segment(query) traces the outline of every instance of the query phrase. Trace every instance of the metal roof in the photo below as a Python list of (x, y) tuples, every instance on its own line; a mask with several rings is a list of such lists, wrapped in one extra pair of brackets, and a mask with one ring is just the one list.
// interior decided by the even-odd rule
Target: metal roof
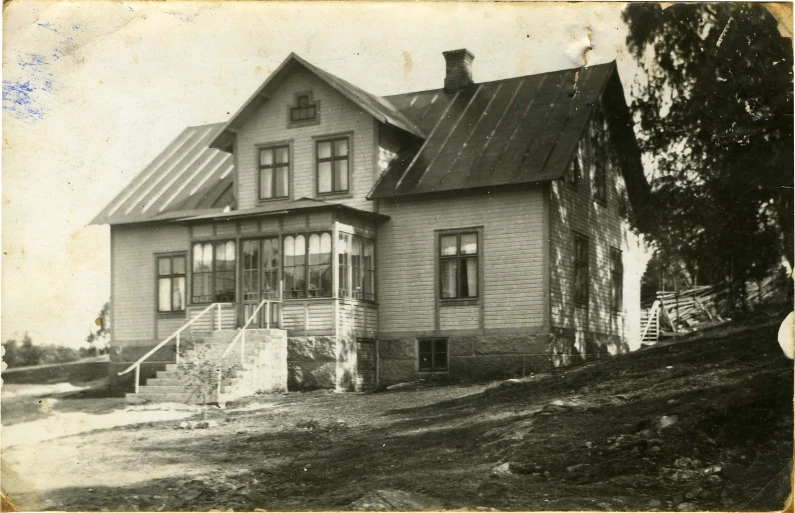
[(209, 147), (209, 143), (223, 124), (213, 124), (187, 128), (173, 141), (93, 220), (91, 224), (119, 224), (162, 220), (232, 207), (234, 203), (233, 180), (234, 161), (232, 155)]
[(248, 117), (261, 103), (269, 98), (268, 91), (272, 88), (278, 87), (282, 75), (290, 70), (292, 66), (299, 65), (313, 73), (334, 89), (374, 117), (383, 123), (391, 125), (419, 137), (424, 137), (424, 133), (415, 122), (398, 110), (387, 100), (371, 94), (352, 84), (332, 74), (313, 65), (296, 54), (292, 52), (242, 106), (223, 127), (209, 145), (225, 151), (231, 151), (235, 131), (243, 124)]
[(371, 192), (370, 198), (392, 197), (475, 188), (538, 182), (562, 178), (583, 132), (610, 78), (616, 71), (616, 65), (612, 63), (476, 84), (457, 91), (435, 90), (391, 96), (385, 98), (429, 134), (424, 142), (405, 149), (391, 163)]
[(387, 215), (374, 212), (361, 210), (342, 204), (334, 203), (330, 203), (310, 198), (301, 198), (297, 200), (286, 202), (273, 203), (262, 206), (249, 209), (207, 213), (189, 217), (183, 217), (175, 221), (184, 222), (210, 220), (219, 220), (234, 219), (248, 217), (258, 217), (270, 215), (282, 215), (300, 211), (330, 209), (347, 210), (363, 216), (386, 220), (391, 218)]

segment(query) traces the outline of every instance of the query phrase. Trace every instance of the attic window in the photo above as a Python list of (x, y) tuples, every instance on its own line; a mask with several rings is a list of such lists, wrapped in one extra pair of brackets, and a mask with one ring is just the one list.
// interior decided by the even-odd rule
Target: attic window
[(298, 93), (295, 98), (295, 104), (289, 108), (290, 122), (292, 124), (300, 124), (317, 122), (317, 117), (318, 105), (313, 101), (311, 93)]

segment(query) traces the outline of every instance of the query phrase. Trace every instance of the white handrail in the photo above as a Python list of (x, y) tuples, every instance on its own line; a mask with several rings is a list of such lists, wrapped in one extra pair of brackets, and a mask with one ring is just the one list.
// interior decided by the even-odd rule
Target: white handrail
[(144, 355), (126, 369), (118, 373), (119, 376), (127, 373), (134, 369), (136, 370), (135, 394), (138, 394), (140, 371), (140, 364), (151, 356), (166, 344), (176, 338), (176, 363), (179, 364), (179, 350), (180, 336), (182, 332), (189, 327), (202, 316), (213, 308), (217, 308), (217, 329), (220, 329), (221, 307), (223, 303), (212, 303), (186, 323)]
[(658, 311), (660, 307), (660, 301), (656, 300), (653, 304), (649, 311), (647, 319), (646, 325), (642, 331), (640, 339), (642, 342), (650, 328), (653, 319), (655, 315), (658, 315)]
[(241, 338), (244, 340), (245, 331), (254, 320), (256, 319), (259, 312), (266, 303), (269, 307), (266, 311), (266, 325), (267, 329), (270, 329), (270, 303), (282, 303), (278, 300), (265, 299), (260, 303), (246, 322), (221, 355), (219, 359), (220, 360), (226, 357), (236, 344)]
[(241, 365), (245, 364), (245, 333), (250, 324), (256, 319), (263, 306), (267, 305), (266, 314), (266, 329), (270, 329), (270, 316), (271, 312), (270, 303), (277, 303), (281, 304), (281, 300), (274, 300), (266, 299), (261, 301), (252, 314), (218, 359), (219, 363), (217, 369), (217, 395), (220, 399), (221, 393), (222, 370), (219, 362), (226, 357), (238, 342), (241, 339)]

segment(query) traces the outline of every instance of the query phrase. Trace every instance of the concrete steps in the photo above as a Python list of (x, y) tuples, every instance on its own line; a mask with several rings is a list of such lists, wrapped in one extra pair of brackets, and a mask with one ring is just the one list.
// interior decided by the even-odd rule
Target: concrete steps
[[(219, 361), (220, 357), (234, 337), (238, 334), (238, 330), (221, 330), (205, 334), (200, 339), (194, 338), (180, 353), (180, 364), (172, 363), (166, 364), (165, 370), (158, 371), (155, 377), (147, 379), (146, 383), (140, 385), (138, 394), (130, 393), (125, 396), (128, 403), (155, 402), (201, 403), (201, 396), (187, 384), (184, 376), (185, 364), (202, 356), (213, 362)], [(222, 403), (256, 393), (264, 371), (260, 361), (262, 348), (261, 344), (266, 342), (274, 335), (286, 341), (286, 333), (280, 330), (273, 330), (276, 334), (272, 332), (264, 334), (254, 334), (247, 343), (243, 354), (240, 340), (223, 361), (224, 375), (221, 381), (221, 397), (216, 397), (217, 393), (214, 389), (208, 401)]]

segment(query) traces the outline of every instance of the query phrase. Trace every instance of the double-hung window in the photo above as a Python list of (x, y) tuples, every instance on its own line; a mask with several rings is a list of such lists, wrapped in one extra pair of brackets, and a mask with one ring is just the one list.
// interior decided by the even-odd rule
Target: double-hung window
[(192, 303), (231, 302), (235, 301), (236, 281), (236, 246), (235, 241), (217, 241), (215, 242), (202, 242), (193, 244), (192, 261)]
[(268, 199), (287, 198), (289, 194), (289, 178), (290, 158), (289, 145), (261, 148), (259, 151), (259, 199)]
[(316, 151), (317, 159), (317, 194), (325, 194), (347, 192), (349, 188), (349, 138), (345, 136), (336, 138), (317, 141)]
[(177, 255), (157, 256), (158, 282), (158, 312), (164, 313), (173, 312), (184, 312), (185, 308), (186, 284), (185, 272), (186, 266), (185, 264), (186, 260), (185, 254)]
[(447, 339), (441, 338), (434, 338), (430, 339), (418, 339), (418, 370), (421, 372), (434, 372), (447, 371), (448, 367), (448, 343)]
[(588, 238), (579, 234), (575, 234), (574, 239), (574, 299), (576, 304), (580, 306), (587, 306), (589, 299), (589, 259)]
[(473, 231), (463, 231), (459, 233), (444, 233), (439, 236), (439, 262), (440, 296), (442, 300), (459, 299), (476, 299), (478, 295), (478, 266), (479, 254), (478, 233)]
[(284, 298), (328, 297), (332, 295), (331, 238), (330, 232), (292, 235), (284, 237)]
[(623, 271), (622, 252), (615, 248), (610, 248), (610, 265), (611, 287), (611, 307), (614, 312), (621, 312), (623, 305)]

